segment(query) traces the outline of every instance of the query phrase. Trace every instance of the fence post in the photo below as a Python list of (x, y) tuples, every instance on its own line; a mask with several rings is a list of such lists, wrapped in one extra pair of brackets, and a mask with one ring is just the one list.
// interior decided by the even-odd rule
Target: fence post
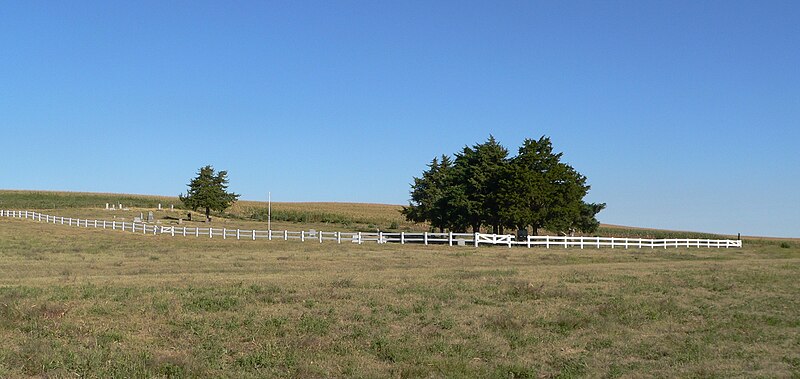
[(450, 231), (448, 236), (449, 236), (448, 238), (449, 246), (452, 246), (453, 242), (453, 235), (452, 231)]
[(578, 237), (580, 238), (579, 242), (580, 240), (580, 248), (583, 249), (584, 247), (584, 237)]
[(359, 245), (362, 244), (362, 232), (358, 232), (358, 243)]
[(319, 238), (319, 242), (320, 244), (323, 243), (323, 233), (324, 232), (320, 231), (318, 233)]
[(171, 229), (171, 236), (173, 237), (175, 236), (175, 232), (174, 225)]
[(256, 240), (256, 231), (254, 228), (252, 231), (252, 239), (255, 240)]
[(237, 229), (236, 233), (237, 239), (238, 240), (240, 240), (240, 229)]
[(288, 241), (288, 231), (286, 230), (284, 230), (284, 240), (287, 241)]
[(213, 238), (213, 233), (212, 231), (213, 229), (210, 225), (209, 228), (209, 238)]
[(424, 232), (423, 238), (424, 240), (424, 245), (428, 246), (428, 232)]
[(377, 243), (379, 244), (383, 243), (383, 235), (381, 231), (379, 231), (378, 235), (378, 239)]
[(272, 239), (272, 234), (271, 229), (268, 229), (268, 240), (271, 241)]
[(305, 231), (301, 230), (301, 242), (304, 242), (305, 240), (304, 232)]
[[(600, 238), (601, 237), (597, 236), (597, 247), (599, 250), (600, 246)], [(614, 244), (614, 239), (612, 236), (611, 241), (611, 247), (613, 250)]]
[(186, 228), (184, 225), (182, 232), (183, 237), (186, 237)]
[(227, 233), (226, 228), (223, 228), (223, 239), (226, 239), (226, 235)]
[(531, 248), (531, 237), (533, 237), (529, 235), (528, 237), (527, 235), (527, 248)]
[(479, 234), (478, 232), (474, 232), (474, 247), (476, 247), (476, 249), (479, 245)]
[(337, 243), (340, 244), (341, 244), (341, 232), (337, 232)]
[(401, 243), (401, 244), (405, 244), (404, 236), (404, 232), (401, 232), (401, 237), (400, 235)]

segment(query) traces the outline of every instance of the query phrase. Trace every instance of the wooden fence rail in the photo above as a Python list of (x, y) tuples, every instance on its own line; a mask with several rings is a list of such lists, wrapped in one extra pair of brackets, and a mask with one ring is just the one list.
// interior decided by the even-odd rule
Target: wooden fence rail
[(79, 227), (118, 230), (135, 233), (176, 237), (214, 238), (244, 240), (266, 239), (271, 240), (298, 240), (304, 242), (325, 242), (362, 244), (367, 242), (378, 243), (422, 244), (427, 245), (438, 244), (470, 246), (491, 245), (535, 247), (554, 248), (644, 248), (727, 248), (742, 248), (742, 240), (692, 239), (655, 239), (606, 237), (530, 236), (522, 240), (517, 240), (516, 236), (478, 233), (449, 233), (369, 232), (337, 232), (270, 230), (253, 230), (201, 227), (162, 226), (155, 224), (128, 222), (121, 221), (93, 220), (46, 215), (38, 212), (18, 210), (0, 210), (0, 217), (20, 218), (34, 221)]

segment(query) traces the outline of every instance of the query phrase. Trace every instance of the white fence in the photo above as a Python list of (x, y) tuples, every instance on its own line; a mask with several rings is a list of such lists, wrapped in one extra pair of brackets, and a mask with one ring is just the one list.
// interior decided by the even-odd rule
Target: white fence
[(366, 242), (407, 244), (412, 243), (428, 245), (432, 244), (465, 245), (477, 247), (482, 244), (493, 245), (556, 248), (631, 248), (677, 248), (681, 247), (732, 248), (742, 248), (742, 240), (690, 239), (653, 239), (631, 238), (596, 237), (542, 236), (531, 236), (519, 241), (512, 235), (505, 235), (474, 233), (405, 233), (386, 233), (301, 231), (275, 230), (251, 230), (170, 226), (161, 226), (153, 224), (118, 221), (93, 220), (52, 216), (30, 211), (0, 210), (0, 217), (9, 217), (70, 226), (118, 230), (147, 235), (159, 235), (247, 240), (263, 239), (312, 241), (361, 244)]

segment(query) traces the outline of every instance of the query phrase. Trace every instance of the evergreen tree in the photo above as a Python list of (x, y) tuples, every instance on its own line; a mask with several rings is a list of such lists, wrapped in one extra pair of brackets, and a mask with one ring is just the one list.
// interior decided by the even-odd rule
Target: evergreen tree
[(501, 210), (498, 195), (500, 184), (507, 163), (508, 150), (501, 145), (491, 135), (486, 142), (469, 147), (465, 147), (460, 153), (456, 154), (455, 165), (455, 184), (463, 186), (466, 197), (463, 202), (461, 210), (473, 231), (477, 232), (483, 224), (492, 226), (494, 233), (499, 233), (502, 226), (500, 214)]
[(586, 182), (586, 178), (569, 165), (560, 161), (563, 153), (554, 153), (550, 139), (542, 136), (539, 140), (526, 139), (519, 150), (519, 154), (512, 159), (510, 167), (504, 176), (500, 192), (503, 219), (509, 225), (520, 229), (530, 227), (535, 236), (540, 228), (565, 234), (576, 231), (593, 232), (599, 225), (595, 216), (606, 204), (587, 204), (582, 201), (590, 188)]
[(238, 199), (240, 195), (227, 192), (228, 184), (227, 171), (220, 171), (215, 174), (213, 167), (208, 165), (199, 169), (197, 176), (187, 186), (189, 187), (186, 195), (180, 194), (179, 199), (183, 202), (185, 206), (195, 211), (200, 208), (204, 208), (207, 220), (210, 220), (210, 210), (221, 212), (228, 208)]
[(429, 168), (424, 172), (420, 178), (414, 177), (414, 184), (412, 184), (411, 199), (409, 206), (402, 209), (401, 213), (405, 215), (407, 220), (415, 222), (422, 222), (429, 221), (433, 227), (437, 228), (441, 231), (449, 227), (448, 222), (451, 218), (447, 213), (447, 205), (444, 199), (449, 184), (452, 165), (450, 157), (443, 155), (440, 161), (435, 157), (428, 166)]
[(534, 236), (544, 225), (548, 216), (548, 212), (552, 198), (552, 189), (548, 182), (547, 174), (553, 167), (557, 165), (561, 155), (552, 153), (552, 147), (548, 138), (543, 137), (538, 140), (526, 139), (520, 148), (517, 156), (513, 158), (504, 173), (498, 193), (501, 205), (501, 215), (506, 226), (521, 229), (531, 227)]

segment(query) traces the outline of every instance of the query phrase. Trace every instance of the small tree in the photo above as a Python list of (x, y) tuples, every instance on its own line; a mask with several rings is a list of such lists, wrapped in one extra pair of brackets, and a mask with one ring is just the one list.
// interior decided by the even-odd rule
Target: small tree
[(186, 195), (180, 194), (179, 198), (185, 206), (195, 211), (200, 208), (205, 208), (206, 219), (210, 220), (210, 210), (222, 212), (236, 201), (241, 195), (227, 192), (228, 182), (227, 175), (227, 171), (220, 171), (215, 174), (213, 167), (208, 165), (199, 169), (197, 176), (187, 186), (189, 187)]

